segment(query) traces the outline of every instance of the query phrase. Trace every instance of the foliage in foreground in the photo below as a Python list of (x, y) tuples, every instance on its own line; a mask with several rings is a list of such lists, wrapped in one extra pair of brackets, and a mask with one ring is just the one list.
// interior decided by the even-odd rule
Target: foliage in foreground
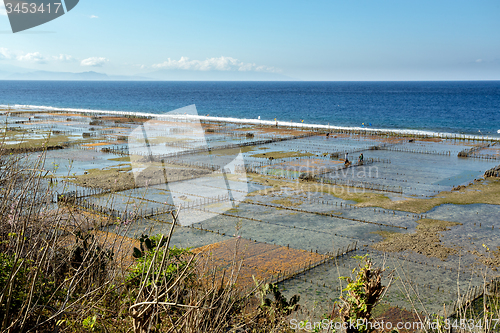
[(349, 282), (344, 290), (347, 293), (339, 298), (341, 303), (339, 311), (341, 321), (353, 325), (347, 325), (346, 333), (363, 333), (371, 331), (369, 323), (373, 321), (372, 314), (372, 310), (380, 301), (387, 287), (382, 285), (382, 274), (385, 269), (373, 267), (373, 263), (367, 254), (364, 256), (355, 256), (359, 261), (359, 267), (352, 270), (357, 276), (353, 279), (349, 277), (342, 277), (340, 278)]
[(189, 250), (169, 246), (171, 234), (142, 238), (142, 248), (135, 251), (135, 261), (131, 267), (124, 267), (123, 259), (117, 254), (126, 246), (122, 237), (101, 236), (93, 231), (100, 229), (102, 219), (89, 215), (84, 222), (78, 209), (71, 204), (53, 205), (52, 182), (48, 180), (49, 173), (44, 166), (44, 152), (37, 158), (16, 154), (5, 154), (0, 148), (0, 332), (150, 332), (285, 332), (285, 315), (291, 312), (289, 306), (285, 312), (283, 304), (294, 305), (275, 292), (276, 300), (259, 307), (252, 293), (243, 294), (235, 287), (240, 264), (234, 259), (224, 275), (208, 268), (207, 262), (196, 258)]

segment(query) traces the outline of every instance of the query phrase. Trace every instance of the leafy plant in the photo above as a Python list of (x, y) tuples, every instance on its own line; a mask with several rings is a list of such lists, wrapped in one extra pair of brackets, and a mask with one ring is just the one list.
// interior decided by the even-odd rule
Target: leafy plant
[[(287, 316), (299, 309), (300, 295), (293, 295), (288, 301), (281, 293), (277, 285), (270, 283), (260, 285), (259, 290), (259, 295), (261, 303), (259, 307), (260, 312), (257, 318), (264, 322), (261, 324), (276, 326)], [(272, 294), (274, 299), (275, 300), (265, 297), (269, 294)], [(254, 279), (254, 280), (258, 287), (258, 282)]]
[(140, 245), (140, 249), (139, 249), (135, 247), (134, 246), (133, 253), (134, 258), (138, 259), (143, 257), (147, 252), (151, 252), (152, 251), (157, 247), (159, 248), (164, 246), (167, 240), (165, 237), (161, 238), (161, 235), (153, 236), (154, 237), (149, 237), (146, 235), (142, 234), (140, 238), (139, 237)]
[[(136, 265), (132, 267), (131, 271), (127, 279), (130, 284), (137, 286), (141, 280), (147, 273), (153, 263), (153, 271), (146, 277), (147, 281), (146, 286), (151, 286), (155, 280), (160, 284), (170, 281), (178, 272), (184, 270), (188, 262), (187, 258), (191, 253), (189, 248), (178, 248), (175, 246), (167, 249), (163, 248), (166, 243), (166, 238), (160, 234), (152, 237), (143, 234), (140, 239), (140, 249), (136, 248), (133, 249), (133, 255), (136, 260)], [(164, 256), (166, 256), (164, 268), (161, 264)]]
[[(3, 320), (7, 309), (12, 313), (19, 311), (27, 294), (22, 290), (26, 282), (26, 278), (28, 271), (25, 265), (21, 265), (20, 263), (16, 263), (14, 256), (4, 254), (0, 252), (0, 291), (4, 291), (0, 300), (0, 320)], [(16, 267), (19, 267), (19, 272), (15, 275)], [(7, 294), (10, 297), (2, 297)]]
[[(281, 294), (277, 285), (272, 283), (270, 284), (266, 284), (262, 287), (260, 292), (261, 300), (261, 308), (267, 311), (275, 311), (280, 314), (287, 315), (294, 311), (296, 311), (299, 307), (300, 296), (296, 295), (292, 296), (289, 301)], [(264, 296), (271, 293), (272, 293), (274, 297), (274, 302)]]
[(371, 260), (367, 254), (363, 256), (354, 256), (359, 262), (358, 267), (353, 269), (352, 273), (357, 275), (355, 279), (348, 277), (341, 277), (339, 278), (345, 280), (349, 283), (343, 291), (348, 293), (340, 297), (341, 304), (339, 311), (341, 319), (348, 324), (346, 331), (348, 333), (363, 333), (372, 331), (369, 324), (372, 320), (372, 310), (380, 301), (383, 294), (387, 287), (383, 286), (381, 281), (383, 273), (386, 269), (374, 268)]
[(93, 332), (96, 330), (97, 326), (96, 327), (97, 321), (97, 316), (95, 315), (87, 317), (83, 320), (82, 325), (83, 327), (92, 332)]

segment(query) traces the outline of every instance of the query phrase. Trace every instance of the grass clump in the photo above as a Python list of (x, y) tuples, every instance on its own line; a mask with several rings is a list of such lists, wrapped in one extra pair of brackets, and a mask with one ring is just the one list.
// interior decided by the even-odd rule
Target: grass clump
[[(256, 174), (251, 174), (252, 180), (263, 185), (270, 186), (274, 186), (278, 188), (285, 187), (291, 187), (298, 190), (309, 192), (320, 192), (330, 194), (338, 198), (356, 202), (358, 207), (378, 207), (390, 210), (409, 212), (419, 214), (425, 213), (435, 207), (445, 204), (455, 204), (459, 205), (472, 204), (489, 204), (500, 205), (500, 179), (496, 178), (489, 178), (486, 180), (479, 180), (471, 184), (456, 191), (444, 191), (431, 198), (426, 199), (414, 198), (407, 198), (395, 201), (390, 199), (387, 195), (380, 193), (361, 190), (347, 186), (324, 184), (308, 181), (293, 182), (277, 179), (273, 177)], [(261, 195), (266, 195), (270, 193), (269, 189), (256, 191), (251, 193), (250, 196)], [(277, 190), (272, 188), (271, 192)]]
[(426, 199), (420, 199), (412, 198), (402, 201), (382, 202), (380, 207), (393, 210), (406, 211), (420, 214), (428, 211), (435, 207), (445, 204), (455, 204), (459, 205), (472, 204), (479, 204), (477, 203), (500, 205), (500, 179), (492, 178), (488, 178), (490, 179), (477, 181), (472, 184), (462, 188), (457, 191), (445, 191), (438, 194), (432, 198)]
[(280, 205), (286, 207), (292, 207), (299, 206), (304, 202), (300, 201), (292, 201), (291, 199), (287, 198), (284, 198), (280, 199), (272, 200), (271, 203)]
[(415, 233), (402, 233), (383, 231), (377, 231), (376, 233), (384, 237), (384, 240), (371, 246), (375, 249), (386, 252), (402, 252), (408, 250), (430, 257), (435, 257), (444, 260), (450, 255), (456, 254), (457, 250), (443, 245), (440, 239), (440, 233), (448, 230), (452, 227), (461, 223), (431, 219), (421, 219), (417, 221), (418, 225)]

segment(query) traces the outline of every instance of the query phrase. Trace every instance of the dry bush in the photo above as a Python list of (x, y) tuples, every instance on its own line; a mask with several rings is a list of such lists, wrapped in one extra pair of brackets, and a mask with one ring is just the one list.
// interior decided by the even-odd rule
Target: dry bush
[(84, 223), (76, 215), (79, 209), (70, 202), (53, 204), (52, 200), (56, 197), (44, 167), (45, 151), (38, 155), (7, 154), (0, 149), (0, 332), (83, 332), (93, 331), (110, 332), (223, 332), (285, 332), (285, 318), (291, 311), (279, 312), (278, 299), (260, 308), (252, 293), (258, 292), (258, 288), (243, 294), (236, 285), (240, 263), (236, 258), (224, 274), (185, 251), (170, 247), (169, 243), (174, 224), (169, 235), (160, 236), (160, 247), (153, 249), (151, 258), (136, 282), (130, 280), (132, 270), (124, 265), (116, 255), (123, 243), (123, 237), (98, 238), (92, 229), (98, 229), (100, 224), (90, 218)]
[[(232, 264), (221, 272), (210, 264), (209, 257), (201, 259), (183, 251), (181, 260), (168, 255), (177, 248), (169, 248), (170, 238), (175, 227), (173, 222), (169, 235), (163, 236), (156, 242), (162, 246), (152, 248), (152, 259), (143, 267), (145, 271), (138, 286), (138, 291), (134, 290), (134, 302), (130, 307), (130, 314), (133, 319), (134, 333), (157, 332), (181, 332), (185, 333), (204, 332), (286, 332), (286, 317), (298, 308), (298, 296), (289, 302), (274, 288), (274, 302), (264, 297), (270, 291), (270, 285), (266, 285), (267, 289), (257, 284), (256, 288), (245, 293), (237, 288), (237, 281), (241, 263), (238, 259), (238, 242), (236, 242)], [(171, 268), (176, 267), (171, 275), (162, 274), (167, 267)], [(254, 294), (259, 293), (263, 299), (259, 307)], [(172, 213), (174, 222), (177, 216)]]
[[(116, 280), (116, 273), (112, 269), (110, 252), (105, 250), (103, 242), (95, 240), (87, 230), (73, 230), (73, 238), (77, 240), (71, 244), (63, 241), (70, 235), (64, 228), (72, 216), (72, 211), (66, 207), (53, 205), (52, 201), (55, 196), (50, 182), (45, 177), (48, 173), (44, 168), (45, 153), (40, 154), (36, 159), (33, 155), (7, 154), (0, 149), (0, 217), (0, 266), (0, 331), (17, 332), (54, 331), (59, 320), (60, 325), (91, 312), (92, 307), (103, 302), (110, 294), (110, 288)], [(62, 216), (66, 216), (65, 225), (62, 224)]]

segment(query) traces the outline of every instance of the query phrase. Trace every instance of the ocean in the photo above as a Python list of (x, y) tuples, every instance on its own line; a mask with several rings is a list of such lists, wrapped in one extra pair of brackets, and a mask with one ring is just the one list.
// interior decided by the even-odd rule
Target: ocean
[(15, 107), (28, 105), (36, 109), (51, 108), (140, 112), (160, 114), (190, 105), (195, 104), (199, 114), (220, 117), (232, 117), (246, 119), (278, 120), (337, 126), (419, 130), (438, 132), (459, 133), (500, 137), (500, 81), (408, 82), (180, 82), (56, 81), (0, 81), (0, 105)]

